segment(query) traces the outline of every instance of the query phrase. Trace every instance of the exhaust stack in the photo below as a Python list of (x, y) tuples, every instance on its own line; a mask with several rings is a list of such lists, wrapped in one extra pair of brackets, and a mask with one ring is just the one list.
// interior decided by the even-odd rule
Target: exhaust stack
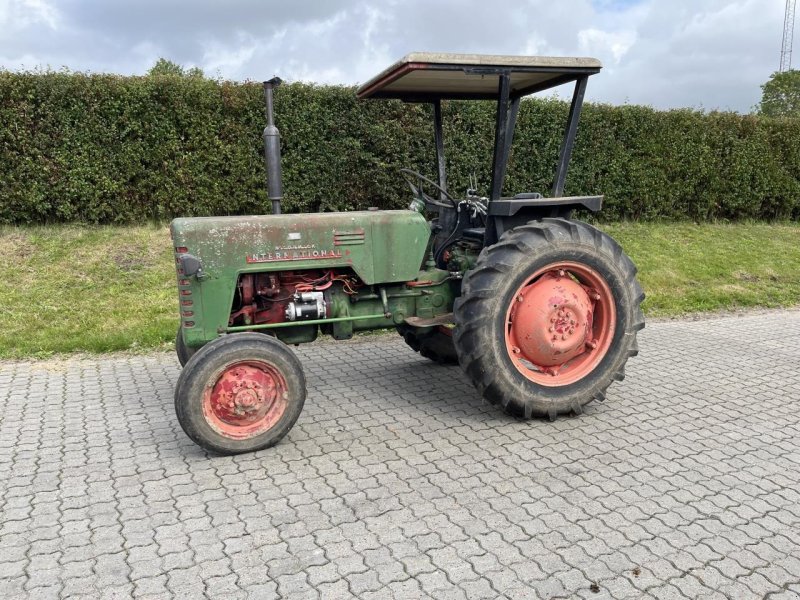
[(273, 104), (273, 89), (279, 86), (283, 81), (278, 77), (263, 82), (266, 106), (267, 125), (263, 133), (268, 196), (272, 203), (272, 212), (277, 215), (281, 213), (282, 188), (280, 138), (279, 129), (274, 125)]

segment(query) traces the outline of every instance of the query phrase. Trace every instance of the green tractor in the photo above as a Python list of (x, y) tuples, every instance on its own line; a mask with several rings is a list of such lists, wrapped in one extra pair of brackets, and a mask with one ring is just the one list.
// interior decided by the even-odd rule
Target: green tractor
[[(400, 173), (414, 196), (408, 209), (283, 215), (279, 135), (273, 119), (273, 89), (281, 80), (264, 82), (268, 125), (264, 132), (268, 188), (274, 214), (264, 216), (180, 218), (172, 222), (180, 311), (176, 348), (183, 369), (175, 387), (175, 407), (181, 427), (195, 443), (214, 453), (233, 454), (271, 447), (286, 435), (300, 415), (307, 394), (302, 365), (288, 345), (315, 341), (320, 332), (345, 341), (358, 331), (395, 328), (414, 351), (441, 364), (458, 364), (487, 401), (522, 419), (580, 413), (591, 400), (603, 400), (608, 385), (623, 378), (626, 360), (637, 353), (636, 332), (645, 326), (640, 304), (645, 296), (636, 279), (636, 267), (614, 240), (594, 227), (571, 218), (574, 210), (599, 211), (603, 196), (563, 197), (564, 185), (588, 78), (602, 69), (595, 59), (411, 53), (356, 90), (361, 99), (391, 98), (432, 105), (438, 173), (435, 181), (407, 168)], [(521, 98), (566, 83), (574, 83), (574, 91), (550, 198), (531, 191), (504, 197), (503, 183)], [(495, 101), (498, 106), (489, 196), (480, 196), (474, 184), (462, 198), (447, 189), (440, 103), (446, 99)]]

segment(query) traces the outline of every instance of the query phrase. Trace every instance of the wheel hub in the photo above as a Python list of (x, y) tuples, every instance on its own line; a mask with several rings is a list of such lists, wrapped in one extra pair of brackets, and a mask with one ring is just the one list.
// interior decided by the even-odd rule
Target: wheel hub
[(256, 384), (248, 383), (254, 387), (241, 387), (233, 393), (232, 407), (236, 413), (241, 415), (254, 413), (262, 406), (270, 402), (265, 396), (261, 387)]
[(510, 340), (513, 345), (512, 352), (537, 366), (550, 367), (561, 365), (584, 352), (591, 339), (593, 315), (593, 302), (585, 288), (562, 271), (544, 273), (539, 279), (519, 292), (511, 312), (511, 323)]
[(554, 387), (568, 385), (585, 377), (602, 361), (612, 344), (616, 327), (616, 304), (610, 288), (604, 277), (586, 264), (570, 261), (564, 261), (550, 264), (534, 273), (520, 286), (512, 297), (507, 309), (505, 342), (509, 357), (517, 369), (528, 379), (538, 384)]
[(216, 431), (228, 437), (236, 438), (251, 437), (271, 427), (280, 417), (285, 407), (284, 396), (286, 392), (286, 385), (283, 379), (273, 368), (261, 363), (250, 362), (232, 365), (223, 371), (205, 394), (204, 409), (208, 421)]

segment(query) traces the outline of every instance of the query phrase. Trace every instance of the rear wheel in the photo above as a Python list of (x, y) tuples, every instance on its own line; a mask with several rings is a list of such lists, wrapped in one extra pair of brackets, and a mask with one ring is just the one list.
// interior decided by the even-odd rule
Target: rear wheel
[(635, 277), (636, 267), (613, 239), (590, 225), (563, 219), (546, 219), (510, 230), (494, 245), (483, 250), (475, 266), (464, 278), (461, 297), (456, 300), (454, 311), (456, 326), (454, 340), (461, 366), (488, 402), (502, 406), (509, 413), (520, 416), (548, 416), (553, 420), (558, 414), (582, 412), (583, 406), (595, 399), (603, 400), (608, 386), (615, 380), (623, 379), (626, 359), (637, 354), (636, 332), (645, 326), (640, 304), (645, 296)]
[(175, 405), (177, 417), (185, 433), (196, 443), (205, 449), (220, 454), (236, 454), (270, 447), (282, 439), (295, 423), (303, 408), (306, 392), (305, 380), (300, 362), (286, 345), (274, 338), (259, 333), (240, 333), (222, 337), (204, 346), (188, 361), (178, 380), (175, 392)]
[(458, 365), (458, 358), (453, 341), (452, 330), (442, 326), (422, 329), (403, 324), (397, 327), (397, 331), (403, 338), (407, 345), (424, 357), (443, 365)]

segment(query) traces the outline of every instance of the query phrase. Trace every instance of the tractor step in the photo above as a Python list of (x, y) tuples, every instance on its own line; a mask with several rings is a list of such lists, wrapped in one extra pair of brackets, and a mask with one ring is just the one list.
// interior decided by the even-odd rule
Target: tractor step
[(413, 327), (422, 328), (433, 327), (442, 325), (446, 325), (454, 323), (453, 312), (448, 313), (431, 318), (415, 317), (408, 317), (403, 321), (408, 325)]

